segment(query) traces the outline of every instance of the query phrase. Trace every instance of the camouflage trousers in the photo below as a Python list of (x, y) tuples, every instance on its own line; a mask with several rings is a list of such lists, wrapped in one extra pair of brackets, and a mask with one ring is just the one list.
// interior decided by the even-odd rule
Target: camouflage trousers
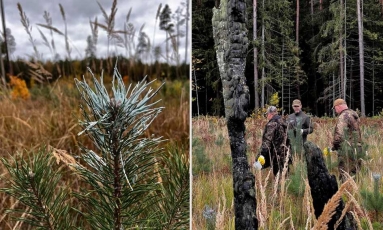
[(347, 179), (345, 172), (352, 176), (356, 175), (359, 171), (361, 167), (362, 160), (360, 159), (356, 159), (345, 154), (338, 154), (338, 165), (339, 175), (341, 182), (345, 182)]

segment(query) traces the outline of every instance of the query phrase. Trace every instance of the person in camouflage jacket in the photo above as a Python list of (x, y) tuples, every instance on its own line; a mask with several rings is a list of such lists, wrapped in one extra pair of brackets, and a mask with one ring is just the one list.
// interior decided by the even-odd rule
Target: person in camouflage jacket
[[(274, 106), (270, 106), (267, 110), (267, 116), (268, 122), (265, 127), (262, 138), (261, 150), (259, 155), (262, 155), (265, 159), (265, 163), (262, 168), (272, 167), (273, 173), (275, 177), (279, 171), (283, 172), (282, 171), (289, 147), (288, 146), (288, 142), (286, 130), (288, 129), (286, 124), (280, 115), (278, 115), (277, 108)], [(288, 161), (291, 163), (291, 160)]]
[(344, 171), (352, 176), (356, 174), (359, 170), (361, 165), (361, 160), (356, 157), (351, 156), (345, 153), (344, 145), (347, 145), (351, 147), (356, 147), (356, 151), (352, 151), (352, 153), (356, 152), (357, 153), (361, 151), (361, 143), (362, 145), (360, 126), (359, 127), (360, 120), (358, 114), (354, 111), (348, 108), (346, 102), (342, 99), (338, 99), (334, 101), (333, 108), (338, 116), (338, 119), (335, 127), (334, 132), (331, 150), (338, 152), (338, 160), (339, 164), (338, 168), (341, 181), (345, 181)]

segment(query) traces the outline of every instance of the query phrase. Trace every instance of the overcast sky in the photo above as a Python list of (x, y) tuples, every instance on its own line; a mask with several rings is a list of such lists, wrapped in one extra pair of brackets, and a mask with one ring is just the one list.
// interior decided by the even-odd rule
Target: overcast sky
[[(85, 51), (87, 44), (86, 40), (91, 31), (89, 20), (93, 20), (97, 17), (99, 23), (105, 24), (105, 20), (97, 2), (101, 4), (109, 16), (113, 0), (52, 0), (48, 1), (44, 0), (3, 0), (5, 12), (6, 27), (10, 28), (16, 42), (16, 50), (12, 55), (12, 59), (16, 59), (17, 57), (26, 58), (34, 53), (32, 46), (27, 33), (20, 20), (21, 19), (17, 4), (19, 2), (29, 20), (32, 31), (32, 37), (36, 42), (38, 51), (43, 54), (43, 59), (51, 59), (52, 55), (48, 47), (43, 44), (43, 40), (38, 30), (39, 28), (50, 41), (51, 37), (48, 29), (37, 26), (36, 24), (46, 24), (43, 14), (45, 10), (52, 16), (52, 25), (64, 33), (64, 24), (62, 16), (60, 12), (59, 3), (63, 6), (65, 12), (70, 43), (72, 49), (71, 58), (81, 59), (85, 57)], [(179, 7), (184, 9), (182, 14), (186, 14), (186, 6), (181, 4), (184, 0), (119, 0), (117, 3), (117, 10), (114, 30), (123, 30), (123, 26), (130, 8), (132, 9), (129, 21), (136, 27), (136, 38), (142, 25), (145, 23), (144, 31), (152, 41), (153, 35), (155, 29), (155, 46), (160, 45), (164, 56), (166, 52), (165, 44), (166, 36), (165, 31), (159, 29), (159, 20), (156, 21), (156, 13), (161, 2), (162, 4), (162, 10), (167, 3), (171, 9), (173, 16)], [(107, 52), (107, 33), (99, 27), (97, 49), (97, 57), (105, 57)], [(65, 40), (63, 36), (54, 33), (54, 39), (57, 51), (62, 59), (66, 57)], [(180, 57), (181, 63), (185, 58), (185, 36), (180, 39)], [(109, 51), (125, 54), (125, 49), (120, 47), (111, 46)], [(183, 25), (179, 30), (186, 31), (186, 25)], [(190, 46), (190, 32), (189, 34), (188, 48)], [(190, 49), (188, 49), (187, 56), (190, 56)], [(188, 64), (191, 57), (188, 57)]]

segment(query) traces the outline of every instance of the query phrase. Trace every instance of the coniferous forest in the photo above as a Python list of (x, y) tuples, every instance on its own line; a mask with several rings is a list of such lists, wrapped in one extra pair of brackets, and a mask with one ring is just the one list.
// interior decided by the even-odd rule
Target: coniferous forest
[[(350, 108), (358, 111), (363, 116), (375, 116), (382, 113), (383, 103), (382, 77), (383, 69), (383, 2), (371, 0), (361, 1), (354, 0), (348, 1), (344, 0), (334, 1), (313, 0), (307, 1), (273, 0), (269, 1), (259, 0), (247, 1), (247, 25), (249, 42), (248, 53), (246, 60), (245, 73), (250, 91), (250, 100), (249, 115), (270, 103), (273, 95), (278, 97), (278, 107), (282, 108), (285, 113), (291, 113), (291, 102), (297, 98), (301, 100), (303, 105), (303, 110), (315, 116), (333, 116), (331, 108), (334, 99), (344, 97)], [(219, 0), (192, 0), (192, 78), (193, 86), (192, 95), (193, 105), (192, 110), (193, 116), (200, 115), (211, 115), (220, 116), (224, 115), (221, 81), (219, 75), (213, 38), (212, 19), (212, 9), (219, 6)]]

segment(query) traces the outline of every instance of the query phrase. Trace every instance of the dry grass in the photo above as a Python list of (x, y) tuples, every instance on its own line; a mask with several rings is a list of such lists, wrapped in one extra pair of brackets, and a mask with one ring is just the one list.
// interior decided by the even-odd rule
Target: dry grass
[[(63, 167), (67, 164), (73, 162), (74, 158), (80, 154), (79, 147), (80, 143), (91, 149), (95, 147), (85, 135), (80, 136), (76, 135), (82, 130), (77, 121), (81, 118), (79, 107), (80, 98), (73, 80), (62, 80), (56, 84), (39, 89), (35, 88), (31, 90), (32, 98), (28, 100), (12, 100), (8, 95), (0, 95), (0, 157), (8, 158), (11, 156), (31, 154), (43, 146), (50, 146), (53, 150), (58, 163), (58, 167)], [(164, 139), (169, 139), (164, 145), (165, 149), (169, 143), (177, 148), (183, 146), (184, 151), (188, 151), (189, 139), (189, 117), (188, 82), (166, 82), (165, 86), (154, 99), (163, 99), (158, 105), (166, 107), (158, 118), (154, 120), (148, 131), (147, 135), (163, 136)], [(22, 208), (15, 199), (6, 196), (0, 192), (0, 229), (4, 230), (13, 229), (27, 229), (27, 227), (11, 220), (10, 216), (6, 214), (6, 210), (13, 207)], [(71, 172), (68, 166), (66, 173), (63, 177), (66, 184), (70, 184), (71, 190), (76, 191), (82, 186)], [(8, 176), (5, 167), (0, 166), (0, 188), (4, 187)], [(161, 83), (156, 83), (151, 88), (155, 88)]]
[(317, 223), (314, 227), (315, 230), (327, 230), (328, 228), (327, 224), (335, 213), (336, 209), (338, 206), (340, 202), (343, 195), (348, 191), (352, 191), (356, 188), (357, 190), (357, 187), (352, 185), (356, 184), (354, 183), (352, 178), (349, 178), (348, 180), (341, 185), (337, 192), (332, 197), (324, 207), (322, 214), (319, 217)]
[[(211, 171), (203, 173), (193, 172), (192, 223), (193, 229), (206, 229), (206, 221), (202, 214), (204, 206), (208, 205), (219, 213), (225, 212), (225, 220), (216, 221), (216, 229), (234, 229), (234, 206), (226, 205), (226, 211), (222, 210), (222, 200), (226, 199), (226, 204), (233, 204), (231, 161), (231, 154), (226, 125), (224, 118), (210, 117), (201, 117), (192, 119), (193, 139), (198, 139), (200, 144), (204, 146), (204, 153), (211, 165)], [(290, 171), (286, 177), (286, 172), (274, 177), (270, 169), (259, 171), (253, 170), (256, 180), (257, 215), (259, 223), (259, 229), (318, 229), (325, 216), (317, 220), (314, 214), (310, 190), (307, 179), (307, 175), (301, 174), (303, 194), (299, 196), (292, 194), (288, 189), (292, 182), (290, 176), (294, 174), (299, 164), (305, 165), (304, 159), (296, 156), (296, 160), (290, 167)], [(370, 159), (363, 163), (363, 168), (348, 189), (339, 189), (348, 211), (353, 214), (357, 223), (365, 229), (372, 229), (372, 222), (383, 222), (382, 218), (375, 221), (372, 216), (362, 205), (362, 198), (359, 193), (362, 189), (372, 190), (373, 186), (372, 173), (379, 173), (383, 175), (383, 144), (381, 140), (383, 133), (383, 118), (366, 118), (361, 121), (362, 134), (365, 141), (370, 146), (368, 152)], [(263, 129), (266, 123), (266, 119), (255, 119), (249, 118), (246, 122), (246, 136), (248, 160), (251, 166), (260, 148)], [(322, 149), (331, 145), (334, 124), (337, 120), (330, 118), (314, 118), (314, 133), (308, 136), (308, 140), (318, 145)], [(330, 173), (338, 177), (337, 167), (330, 168)], [(333, 163), (338, 159), (333, 153), (330, 157)], [(223, 145), (216, 144), (220, 137), (223, 137)], [(196, 156), (193, 151), (193, 165), (197, 162)], [(324, 215), (330, 216), (331, 212), (327, 210)], [(225, 192), (222, 191), (221, 187), (225, 187)], [(197, 149), (194, 145), (192, 150)]]

